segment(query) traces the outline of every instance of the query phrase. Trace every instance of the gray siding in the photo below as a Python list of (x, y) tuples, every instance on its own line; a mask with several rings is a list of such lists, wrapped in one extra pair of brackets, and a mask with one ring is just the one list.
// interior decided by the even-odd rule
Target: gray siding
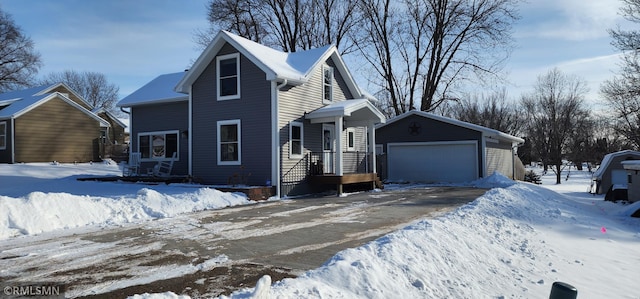
[[(131, 138), (130, 136), (131, 151), (135, 152), (139, 150), (138, 145), (138, 133), (165, 131), (178, 131), (178, 136), (179, 148), (178, 159), (174, 164), (172, 172), (173, 175), (188, 175), (188, 133), (188, 101), (177, 102), (149, 105), (135, 106), (131, 108), (132, 117), (131, 118)], [(157, 162), (142, 162), (141, 168), (144, 173), (147, 168), (151, 168), (157, 164)]]
[[(241, 54), (240, 61), (241, 99), (217, 101), (216, 96), (216, 62), (214, 58), (192, 86), (193, 176), (197, 179), (209, 184), (227, 184), (234, 175), (243, 175), (247, 178), (243, 181), (250, 185), (264, 185), (267, 180), (271, 180), (271, 83), (265, 79), (265, 73)], [(217, 122), (221, 120), (233, 120), (238, 118), (241, 122), (241, 165), (217, 165)], [(223, 55), (239, 52), (226, 43), (217, 55)]]
[(511, 144), (486, 142), (486, 157), (487, 161), (486, 166), (487, 176), (491, 175), (496, 171), (507, 177), (513, 179), (513, 162), (514, 156), (511, 148)]
[(0, 163), (12, 163), (12, 134), (13, 130), (11, 126), (12, 122), (10, 118), (5, 120), (0, 120), (0, 123), (4, 122), (6, 125), (6, 148), (4, 149), (0, 149)]
[[(478, 145), (478, 153), (479, 177), (483, 177), (483, 167), (480, 166), (484, 163), (482, 156), (482, 136), (481, 132), (439, 121), (415, 115), (411, 115), (390, 124), (376, 129), (376, 144), (382, 144), (385, 153), (387, 153), (387, 143), (410, 142), (456, 141), (463, 140), (476, 140)], [(409, 127), (415, 124), (420, 127), (417, 133), (411, 134)]]
[[(323, 87), (322, 66), (318, 66), (314, 71), (309, 81), (305, 84), (298, 86), (288, 86), (279, 92), (279, 121), (278, 125), (281, 150), (281, 175), (285, 175), (300, 163), (300, 158), (289, 158), (289, 123), (293, 121), (302, 122), (304, 127), (304, 132), (303, 155), (313, 152), (322, 152), (322, 124), (312, 124), (304, 118), (305, 113), (308, 113), (327, 105), (323, 103)], [(334, 102), (352, 99), (353, 97), (340, 73), (334, 67), (333, 98)], [(283, 195), (291, 195), (309, 193), (319, 190), (311, 190), (309, 186), (302, 184), (289, 190), (283, 190)], [(332, 60), (328, 59), (326, 64), (333, 67), (335, 66)], [(346, 143), (343, 141), (343, 150), (346, 150)]]

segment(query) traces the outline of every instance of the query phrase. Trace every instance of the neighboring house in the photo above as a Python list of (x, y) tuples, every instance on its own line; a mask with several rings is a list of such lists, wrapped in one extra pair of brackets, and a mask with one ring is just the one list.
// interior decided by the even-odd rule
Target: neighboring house
[(104, 159), (109, 158), (117, 161), (126, 160), (128, 152), (127, 153), (128, 145), (126, 142), (126, 131), (127, 125), (111, 112), (103, 108), (98, 108), (93, 110), (93, 113), (97, 115), (101, 118), (107, 121), (110, 125), (109, 127), (102, 127), (101, 132), (101, 139), (99, 143), (100, 149), (99, 148), (100, 157)]
[(627, 174), (627, 199), (632, 202), (640, 201), (640, 160), (627, 160), (621, 162)]
[(83, 162), (100, 160), (99, 143), (102, 131), (106, 130), (110, 127), (109, 123), (92, 112), (93, 107), (69, 87), (62, 83), (51, 85), (47, 85), (0, 94), (0, 163), (43, 162)]
[(515, 149), (525, 141), (523, 139), (495, 130), (469, 123), (420, 111), (411, 111), (390, 119), (376, 129), (376, 140), (379, 153), (383, 153), (386, 159), (380, 161), (380, 172), (387, 181), (400, 182), (466, 182), (489, 176), (497, 171), (510, 178), (522, 179), (524, 175), (524, 167), (518, 167), (521, 163), (515, 154)]
[[(180, 153), (180, 163), (187, 163), (186, 173), (196, 180), (207, 184), (226, 185), (242, 184), (247, 185), (273, 186), (277, 196), (284, 196), (311, 193), (328, 188), (337, 188), (340, 193), (343, 184), (365, 182), (371, 186), (376, 179), (375, 166), (375, 124), (384, 122), (384, 115), (372, 105), (357, 85), (335, 47), (330, 46), (291, 53), (287, 53), (272, 49), (228, 32), (223, 31), (218, 34), (177, 84), (173, 98), (162, 99), (154, 94), (143, 100), (133, 99), (134, 93), (121, 101), (118, 106), (131, 107), (131, 151), (146, 151), (148, 147), (143, 142), (153, 143), (139, 137), (158, 133), (179, 134), (177, 146)], [(169, 91), (165, 85), (158, 84), (158, 89)], [(367, 135), (371, 141), (367, 144)]]
[(624, 168), (622, 162), (629, 160), (640, 160), (640, 151), (624, 150), (605, 155), (598, 168), (592, 176), (592, 186), (589, 193), (602, 194), (606, 194), (613, 186), (617, 186), (617, 189), (626, 189), (628, 179), (627, 176), (627, 172)]
[(189, 121), (189, 95), (174, 91), (175, 87), (187, 72), (178, 72), (159, 76), (118, 102), (117, 106), (130, 108), (130, 152), (140, 152), (142, 157), (141, 170), (145, 172), (150, 169), (160, 161), (165, 161), (171, 159), (173, 153), (177, 151), (177, 158), (173, 165), (172, 174), (177, 175), (188, 175), (189, 147), (188, 139)]

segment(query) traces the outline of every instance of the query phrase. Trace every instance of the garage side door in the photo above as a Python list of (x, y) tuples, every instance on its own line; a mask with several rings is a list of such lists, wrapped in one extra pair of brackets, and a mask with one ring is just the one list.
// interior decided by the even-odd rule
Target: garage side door
[(402, 143), (388, 144), (388, 180), (398, 182), (406, 181), (415, 182), (466, 182), (474, 180), (478, 178), (478, 168), (477, 141), (462, 141), (460, 142), (437, 142), (415, 143)]

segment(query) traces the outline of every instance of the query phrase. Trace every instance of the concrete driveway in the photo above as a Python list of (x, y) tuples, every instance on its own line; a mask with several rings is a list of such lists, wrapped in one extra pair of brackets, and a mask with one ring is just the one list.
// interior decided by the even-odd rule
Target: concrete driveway
[(196, 297), (211, 297), (252, 286), (264, 274), (270, 274), (274, 281), (298, 275), (303, 272), (320, 266), (338, 252), (344, 249), (360, 246), (374, 239), (406, 226), (420, 219), (435, 217), (467, 203), (484, 194), (485, 189), (451, 187), (431, 187), (414, 189), (351, 194), (345, 197), (319, 197), (277, 201), (211, 211), (206, 211), (117, 228), (72, 230), (33, 237), (0, 241), (0, 284), (4, 287), (19, 283), (42, 282), (62, 284), (66, 289), (66, 296), (75, 297), (123, 298), (136, 293), (171, 291)]

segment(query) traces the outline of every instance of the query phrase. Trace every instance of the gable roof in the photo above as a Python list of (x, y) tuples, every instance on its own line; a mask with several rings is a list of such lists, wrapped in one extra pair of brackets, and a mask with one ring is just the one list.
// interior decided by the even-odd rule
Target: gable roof
[(114, 122), (118, 125), (124, 128), (127, 128), (127, 125), (120, 119), (108, 110), (103, 107), (99, 107), (101, 108), (94, 109), (92, 112), (100, 117), (99, 113), (104, 113), (108, 117)]
[(337, 69), (344, 79), (353, 97), (358, 98), (362, 97), (362, 93), (356, 84), (334, 45), (330, 45), (313, 49), (295, 52), (283, 52), (257, 43), (226, 31), (220, 31), (199, 57), (184, 77), (176, 86), (176, 91), (185, 93), (189, 93), (189, 88), (216, 56), (226, 42), (236, 49), (262, 70), (266, 75), (266, 80), (281, 82), (287, 81), (289, 85), (299, 85), (307, 82), (316, 68), (330, 58), (334, 61)]
[(595, 179), (602, 179), (603, 174), (610, 165), (614, 160), (616, 158), (622, 156), (635, 156), (640, 161), (640, 152), (631, 150), (623, 150), (621, 151), (615, 152), (607, 154), (604, 156), (599, 167), (594, 173), (592, 177)]
[(384, 124), (378, 125), (376, 129), (386, 126), (405, 118), (414, 115), (431, 119), (442, 122), (461, 127), (477, 131), (482, 133), (486, 137), (507, 141), (514, 143), (524, 143), (524, 139), (502, 132), (497, 130), (474, 124), (442, 116), (441, 116), (426, 112), (413, 110), (407, 112), (390, 119)]
[[(110, 124), (78, 103), (69, 98), (69, 96), (59, 92), (50, 92), (52, 90), (62, 86), (67, 90), (77, 96), (75, 92), (66, 85), (61, 83), (50, 85), (44, 85), (16, 91), (0, 94), (0, 119), (9, 119), (16, 118), (28, 112), (46, 102), (52, 99), (56, 98), (60, 99), (98, 121), (102, 127), (109, 127)], [(77, 97), (86, 103), (84, 99)]]
[(127, 107), (155, 103), (160, 103), (182, 101), (188, 100), (188, 95), (174, 91), (174, 87), (180, 82), (187, 72), (182, 72), (164, 74), (157, 77), (121, 100), (117, 104), (118, 107)]

